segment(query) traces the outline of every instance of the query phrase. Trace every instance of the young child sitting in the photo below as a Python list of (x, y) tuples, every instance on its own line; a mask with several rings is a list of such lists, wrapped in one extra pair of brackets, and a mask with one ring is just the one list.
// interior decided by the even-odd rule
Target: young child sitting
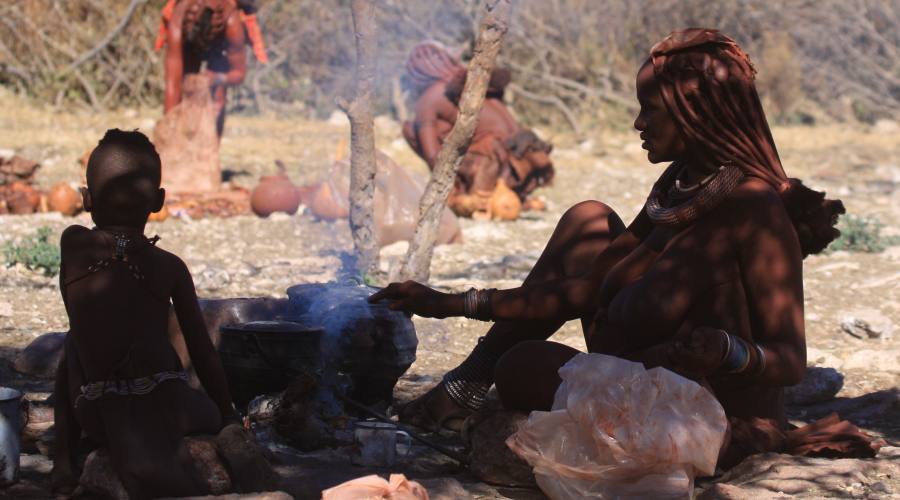
[[(63, 491), (77, 484), (74, 473), (75, 444), (82, 429), (90, 440), (108, 448), (114, 468), (131, 498), (201, 495), (209, 492), (196, 475), (181, 438), (190, 433), (216, 434), (225, 424), (238, 422), (221, 363), (207, 332), (190, 273), (181, 258), (155, 246), (157, 238), (149, 239), (142, 234), (149, 214), (162, 208), (165, 192), (160, 187), (161, 163), (153, 144), (141, 133), (109, 129), (90, 157), (87, 168), (87, 187), (83, 193), (85, 210), (90, 212), (96, 228), (72, 225), (62, 233), (60, 288), (71, 326), (56, 379), (56, 459), (53, 472), (54, 488)], [(166, 334), (170, 302), (174, 307), (194, 367), (206, 393), (190, 388), (178, 357)]]

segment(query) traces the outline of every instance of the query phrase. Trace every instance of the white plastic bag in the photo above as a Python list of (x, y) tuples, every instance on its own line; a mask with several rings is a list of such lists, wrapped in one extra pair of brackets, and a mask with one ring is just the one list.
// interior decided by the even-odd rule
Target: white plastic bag
[(507, 445), (533, 467), (538, 485), (551, 499), (674, 498), (690, 498), (695, 475), (712, 475), (726, 432), (727, 421), (723, 408), (710, 392), (695, 382), (662, 368), (647, 370), (641, 364), (602, 354), (578, 354), (558, 371), (563, 381), (556, 393), (552, 412), (531, 412), (528, 420), (507, 441)]

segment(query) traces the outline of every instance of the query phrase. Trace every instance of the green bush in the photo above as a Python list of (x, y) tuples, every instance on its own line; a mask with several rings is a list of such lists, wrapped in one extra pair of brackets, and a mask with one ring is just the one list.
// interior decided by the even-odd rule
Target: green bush
[(52, 234), (52, 229), (48, 227), (40, 227), (35, 235), (23, 238), (19, 243), (8, 242), (4, 247), (3, 251), (7, 265), (11, 267), (19, 263), (31, 270), (40, 270), (45, 276), (53, 276), (59, 274), (61, 259), (59, 246), (55, 243), (50, 241)]
[(828, 251), (841, 251), (876, 253), (882, 251), (888, 246), (900, 243), (900, 238), (881, 236), (882, 223), (874, 219), (848, 215), (841, 218), (839, 228), (842, 234), (828, 247)]

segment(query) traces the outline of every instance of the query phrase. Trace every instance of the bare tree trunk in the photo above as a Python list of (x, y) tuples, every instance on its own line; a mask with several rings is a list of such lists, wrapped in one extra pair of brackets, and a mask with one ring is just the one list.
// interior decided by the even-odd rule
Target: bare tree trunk
[(351, 6), (356, 42), (356, 78), (355, 95), (352, 102), (339, 101), (338, 105), (347, 113), (351, 126), (351, 167), (349, 200), (350, 204), (349, 221), (354, 243), (357, 269), (362, 273), (371, 273), (377, 270), (378, 248), (374, 225), (375, 156), (374, 121), (371, 101), (374, 88), (376, 52), (377, 48), (375, 16), (375, 7), (371, 0), (352, 0)]
[(430, 275), (430, 267), (440, 219), (462, 158), (469, 145), (477, 125), (478, 118), (503, 37), (508, 30), (512, 0), (494, 0), (486, 3), (487, 13), (481, 24), (472, 59), (468, 66), (468, 75), (460, 100), (458, 117), (454, 126), (445, 141), (437, 157), (435, 166), (420, 203), (419, 217), (415, 233), (399, 275), (404, 279), (427, 281)]

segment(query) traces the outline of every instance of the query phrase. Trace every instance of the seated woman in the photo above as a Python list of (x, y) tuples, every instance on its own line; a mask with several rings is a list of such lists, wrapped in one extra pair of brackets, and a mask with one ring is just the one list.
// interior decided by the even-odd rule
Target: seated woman
[(651, 190), (644, 208), (627, 228), (613, 209), (595, 200), (579, 203), (564, 214), (539, 259), (521, 287), (508, 290), (474, 290), (458, 295), (443, 294), (415, 282), (394, 283), (370, 298), (390, 300), (390, 307), (429, 317), (463, 316), (496, 322), (463, 363), (448, 373), (439, 385), (403, 409), (400, 418), (419, 425), (457, 427), (464, 417), (482, 406), (489, 387), (495, 382), (504, 407), (526, 411), (550, 409), (560, 379), (556, 371), (577, 353), (575, 349), (546, 340), (567, 320), (581, 319), (588, 350), (642, 362), (648, 367), (662, 366), (709, 385), (733, 422), (767, 422), (777, 433), (787, 429), (782, 388), (800, 382), (806, 367), (803, 309), (802, 258), (822, 250), (840, 233), (833, 227), (844, 207), (785, 175), (754, 84), (755, 69), (737, 43), (715, 30), (693, 29), (674, 33), (653, 47), (637, 76), (637, 95), (641, 108), (634, 124), (652, 163), (671, 162)]
[[(156, 239), (145, 238), (143, 231), (149, 214), (162, 208), (165, 192), (160, 187), (160, 158), (148, 138), (139, 132), (108, 131), (89, 157), (84, 205), (97, 227), (70, 226), (62, 233), (60, 287), (71, 327), (57, 374), (55, 396), (56, 453), (53, 474), (55, 490), (65, 491), (77, 485), (74, 470), (75, 444), (82, 428), (89, 439), (108, 448), (115, 470), (132, 499), (208, 494), (208, 489), (196, 475), (181, 437), (191, 433), (217, 434), (225, 423), (239, 423), (218, 355), (208, 335), (189, 270), (180, 258), (155, 246)], [(192, 388), (167, 334), (170, 303), (174, 308), (192, 362), (207, 393)]]

